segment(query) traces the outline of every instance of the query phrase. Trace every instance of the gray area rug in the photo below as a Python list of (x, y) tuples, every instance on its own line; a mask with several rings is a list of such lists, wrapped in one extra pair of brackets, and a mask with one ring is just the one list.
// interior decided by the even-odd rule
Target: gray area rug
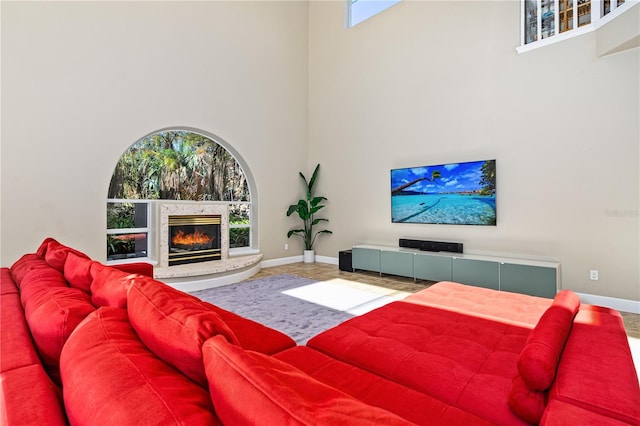
[(196, 291), (190, 293), (203, 300), (280, 331), (290, 336), (300, 345), (304, 345), (313, 336), (353, 317), (353, 315), (299, 299), (282, 293), (283, 291), (318, 282), (313, 280), (289, 274), (282, 274), (209, 289)]

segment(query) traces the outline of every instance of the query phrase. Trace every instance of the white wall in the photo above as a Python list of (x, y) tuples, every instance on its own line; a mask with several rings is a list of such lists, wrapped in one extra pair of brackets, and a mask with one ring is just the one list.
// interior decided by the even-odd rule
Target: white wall
[[(318, 189), (330, 199), (326, 212), (333, 235), (319, 237), (318, 255), (336, 257), (338, 251), (363, 242), (393, 244), (402, 236), (461, 241), (468, 251), (510, 253), (558, 258), (562, 262), (563, 286), (580, 292), (634, 300), (640, 300), (639, 252), (639, 48), (597, 58), (594, 33), (519, 55), (514, 51), (519, 42), (519, 1), (405, 1), (348, 31), (344, 29), (343, 1), (217, 2), (2, 2), (1, 264), (9, 267), (22, 253), (33, 252), (42, 239), (50, 235), (99, 259), (105, 259), (105, 200), (112, 171), (119, 156), (142, 135), (171, 126), (185, 126), (212, 132), (231, 144), (247, 161), (258, 183), (260, 248), (268, 260), (299, 254), (302, 245), (286, 238), (286, 231), (296, 222), (284, 216), (287, 206), (301, 194), (297, 171), (310, 171), (317, 162), (323, 164)], [(390, 168), (497, 158), (498, 176), (498, 227), (390, 224), (389, 175)], [(588, 269), (600, 270), (600, 282), (589, 282)]]
[(119, 156), (132, 144), (150, 132), (172, 126), (186, 126), (216, 134), (232, 145), (248, 163), (258, 184), (260, 246), (266, 257), (282, 257), (289, 225), (284, 214), (300, 188), (295, 176), (307, 166), (307, 110), (308, 6), (305, 2), (2, 2), (2, 266), (10, 266), (21, 254), (31, 252), (49, 235), (98, 259), (106, 259), (106, 197), (111, 175)]
[[(639, 48), (597, 58), (594, 33), (518, 55), (520, 2), (473, 1), (467, 2), (405, 1), (349, 30), (344, 30), (342, 2), (310, 2), (309, 44), (310, 164), (323, 164), (320, 189), (329, 199), (327, 213), (334, 234), (319, 243), (316, 251), (326, 256), (359, 243), (379, 243), (395, 245), (401, 236), (462, 242), (466, 251), (507, 253), (557, 258), (562, 264), (563, 287), (581, 292), (640, 301), (639, 200)], [(498, 227), (390, 224), (389, 170), (393, 168), (495, 158), (497, 162)], [(600, 270), (600, 281), (589, 281), (589, 269)]]

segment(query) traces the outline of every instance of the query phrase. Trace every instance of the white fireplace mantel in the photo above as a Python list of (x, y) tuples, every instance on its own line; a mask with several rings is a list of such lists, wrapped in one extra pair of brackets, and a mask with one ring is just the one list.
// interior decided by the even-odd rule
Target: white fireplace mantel
[[(206, 277), (202, 284), (190, 284), (189, 289), (195, 289), (212, 287), (217, 275), (221, 283), (229, 283), (235, 281), (233, 277), (247, 278), (258, 270), (262, 255), (258, 254), (243, 256), (229, 257), (229, 243), (228, 204), (212, 202), (170, 202), (160, 204), (158, 225), (159, 247), (158, 265), (154, 269), (154, 278), (183, 281), (195, 277)], [(182, 215), (221, 215), (221, 226), (220, 230), (221, 238), (221, 259), (212, 261), (169, 266), (168, 256), (169, 252), (169, 216), (179, 216)]]
[[(169, 268), (168, 256), (169, 252), (169, 216), (194, 215), (221, 215), (221, 222), (220, 232), (221, 238), (220, 244), (221, 252), (221, 260), (201, 263), (223, 263), (229, 258), (229, 246), (228, 205), (225, 203), (166, 203), (160, 205), (159, 235), (160, 237), (159, 268)], [(196, 269), (197, 263), (192, 265)], [(192, 266), (190, 264), (182, 266)], [(182, 268), (187, 270), (190, 268)]]

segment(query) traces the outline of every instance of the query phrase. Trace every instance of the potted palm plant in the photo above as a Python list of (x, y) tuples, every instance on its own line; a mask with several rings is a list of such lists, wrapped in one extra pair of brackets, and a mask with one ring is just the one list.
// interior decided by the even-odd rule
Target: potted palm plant
[(295, 204), (290, 205), (287, 211), (287, 216), (291, 216), (293, 213), (297, 213), (303, 224), (303, 228), (289, 230), (287, 236), (289, 239), (293, 234), (303, 239), (304, 243), (304, 263), (313, 263), (315, 258), (315, 253), (313, 248), (316, 238), (320, 234), (331, 234), (332, 231), (324, 229), (314, 231), (314, 227), (321, 222), (328, 222), (328, 219), (315, 217), (316, 213), (325, 206), (320, 203), (327, 200), (325, 196), (315, 196), (313, 190), (319, 172), (320, 164), (318, 164), (315, 169), (309, 182), (301, 171), (299, 174), (304, 183), (306, 191), (306, 197), (300, 200)]

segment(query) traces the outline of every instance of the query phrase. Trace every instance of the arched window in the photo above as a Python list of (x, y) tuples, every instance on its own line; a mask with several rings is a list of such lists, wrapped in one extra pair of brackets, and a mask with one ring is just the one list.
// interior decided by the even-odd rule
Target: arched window
[(130, 258), (153, 257), (155, 236), (158, 231), (154, 229), (154, 200), (176, 200), (205, 202), (224, 202), (229, 204), (229, 247), (232, 252), (252, 247), (252, 212), (251, 193), (255, 187), (252, 177), (245, 172), (246, 167), (237, 153), (233, 152), (231, 147), (218, 137), (198, 131), (183, 129), (169, 129), (150, 134), (132, 145), (120, 158), (114, 170), (109, 188), (107, 204), (107, 260), (116, 260)]

